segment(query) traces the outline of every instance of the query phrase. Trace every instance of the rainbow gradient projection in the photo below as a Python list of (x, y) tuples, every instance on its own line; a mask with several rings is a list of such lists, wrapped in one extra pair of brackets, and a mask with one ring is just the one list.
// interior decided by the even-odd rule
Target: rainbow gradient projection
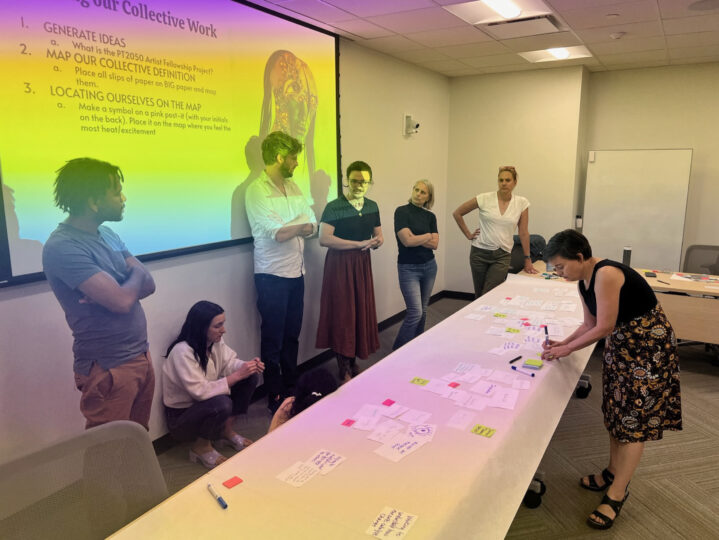
[(244, 189), (263, 169), (258, 144), (270, 130), (282, 129), (305, 143), (294, 178), (310, 202), (322, 205), (337, 196), (337, 134), (335, 37), (229, 0), (28, 0), (0, 4), (1, 63), (4, 83), (0, 86), (0, 168), (12, 277), (41, 271), (41, 245), (65, 215), (53, 205), (54, 172), (71, 158), (92, 157), (118, 165), (123, 171), (127, 204), (123, 221), (109, 224), (136, 255), (201, 245), (251, 236), (244, 209)]

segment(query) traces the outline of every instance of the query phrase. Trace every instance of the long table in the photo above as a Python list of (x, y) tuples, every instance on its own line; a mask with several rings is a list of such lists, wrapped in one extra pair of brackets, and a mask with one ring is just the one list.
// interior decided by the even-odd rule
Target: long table
[[(571, 302), (577, 307), (575, 313), (551, 313), (556, 317), (567, 315), (582, 318), (578, 295), (571, 292), (575, 285), (557, 281), (542, 281), (520, 276), (510, 276), (507, 282), (451, 316), (283, 425), (114, 534), (113, 539), (209, 538), (238, 537), (269, 539), (370, 539), (366, 531), (385, 506), (418, 516), (407, 534), (408, 539), (504, 538), (593, 348), (589, 347), (540, 369), (528, 390), (521, 390), (515, 409), (489, 408), (475, 412), (474, 422), (497, 430), (491, 438), (446, 426), (447, 420), (461, 408), (453, 402), (410, 382), (415, 377), (433, 381), (452, 371), (460, 362), (473, 363), (502, 372), (512, 373), (507, 360), (526, 351), (497, 356), (487, 352), (510, 338), (486, 334), (487, 328), (499, 320), (492, 315), (510, 298), (524, 296), (537, 300)], [(407, 407), (433, 413), (428, 422), (437, 426), (433, 440), (395, 463), (373, 452), (382, 445), (367, 438), (369, 432), (341, 425), (365, 404), (379, 405), (388, 398)], [(305, 461), (322, 448), (347, 458), (327, 475), (317, 475), (300, 487), (293, 487), (275, 477), (298, 461)], [(230, 507), (223, 511), (207, 491), (209, 481)], [(221, 483), (236, 475), (244, 481), (230, 490)], [(486, 314), (482, 320), (468, 319), (467, 314)], [(491, 312), (476, 311), (483, 305), (493, 306)], [(576, 327), (566, 326), (565, 335)]]

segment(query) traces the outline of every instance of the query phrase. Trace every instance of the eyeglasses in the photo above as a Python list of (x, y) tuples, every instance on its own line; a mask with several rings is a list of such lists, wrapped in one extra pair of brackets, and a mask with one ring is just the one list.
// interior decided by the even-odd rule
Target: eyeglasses
[(363, 186), (368, 185), (372, 182), (370, 181), (359, 180), (358, 180), (353, 179), (348, 181), (351, 185), (360, 187)]

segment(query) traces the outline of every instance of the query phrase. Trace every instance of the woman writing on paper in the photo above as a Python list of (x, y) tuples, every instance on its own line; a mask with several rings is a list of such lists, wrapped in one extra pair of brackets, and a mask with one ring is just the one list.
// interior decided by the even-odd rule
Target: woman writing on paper
[(408, 204), (398, 207), (393, 215), (398, 247), (398, 270), (399, 284), (407, 308), (404, 320), (393, 345), (393, 351), (402, 346), (424, 331), (427, 307), (437, 272), (437, 266), (433, 250), (437, 249), (439, 240), (436, 217), (430, 210), (434, 202), (434, 186), (427, 180), (419, 180), (414, 184)]
[(211, 446), (213, 440), (239, 451), (252, 442), (233, 431), (234, 416), (246, 413), (260, 374), (264, 371), (264, 365), (258, 357), (248, 361), (240, 360), (232, 349), (223, 342), (225, 318), (224, 310), (218, 305), (207, 301), (201, 301), (192, 306), (178, 336), (168, 348), (166, 360), (163, 365), (163, 399), (168, 429), (171, 435), (181, 442), (193, 441), (190, 451), (190, 461), (199, 462), (210, 469), (227, 460)]
[(347, 170), (347, 193), (327, 204), (322, 214), (319, 232), (320, 245), (328, 248), (325, 261), (316, 347), (332, 349), (337, 356), (340, 382), (346, 382), (359, 372), (355, 357), (364, 359), (379, 348), (379, 343), (370, 252), (384, 244), (378, 207), (375, 202), (364, 196), (373, 182), (371, 168), (366, 162), (357, 161), (350, 164)]
[[(517, 184), (517, 172), (513, 166), (504, 166), (499, 168), (498, 177), (498, 191), (482, 193), (460, 205), (452, 214), (464, 236), (471, 241), (470, 260), (475, 296), (479, 297), (505, 281), (508, 273), (514, 241), (514, 231), (518, 228), (521, 243), (525, 258), (524, 271), (528, 273), (538, 273), (531, 264), (528, 223), (528, 210), (530, 203), (526, 198), (512, 194)], [(471, 233), (463, 216), (475, 210), (479, 209), (479, 228)]]
[(610, 451), (609, 464), (601, 473), (582, 477), (579, 486), (594, 491), (606, 491), (601, 503), (587, 519), (588, 526), (605, 530), (611, 527), (629, 494), (628, 485), (641, 458), (646, 441), (661, 440), (664, 430), (682, 430), (678, 356), (674, 332), (654, 294), (644, 278), (632, 269), (620, 263), (592, 256), (592, 250), (586, 238), (576, 231), (569, 229), (553, 235), (544, 251), (558, 275), (572, 281), (577, 281), (584, 312), (584, 323), (565, 340), (545, 343), (542, 357), (549, 360), (564, 357), (605, 337), (602, 406), (605, 426), (609, 432)]

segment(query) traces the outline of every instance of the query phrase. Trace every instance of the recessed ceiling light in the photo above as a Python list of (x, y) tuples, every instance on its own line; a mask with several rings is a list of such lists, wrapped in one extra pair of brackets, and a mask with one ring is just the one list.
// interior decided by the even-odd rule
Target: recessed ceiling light
[(480, 0), (486, 5), (493, 10), (506, 19), (509, 19), (517, 17), (521, 14), (521, 9), (510, 0)]
[(546, 50), (549, 53), (557, 59), (561, 60), (563, 59), (567, 59), (570, 55), (569, 51), (565, 48), (551, 48)]

